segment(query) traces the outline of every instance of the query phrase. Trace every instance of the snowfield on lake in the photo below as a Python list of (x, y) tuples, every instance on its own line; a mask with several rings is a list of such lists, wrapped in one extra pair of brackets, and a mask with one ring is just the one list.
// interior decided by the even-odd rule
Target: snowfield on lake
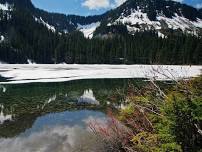
[(202, 66), (185, 66), (163, 65), (70, 65), (66, 64), (48, 65), (38, 65), (40, 64), (32, 65), (24, 65), (0, 64), (0, 77), (6, 78), (9, 82), (2, 82), (0, 79), (0, 84), (11, 84), (22, 83), (45, 82), (61, 82), (74, 80), (85, 79), (113, 78), (154, 78), (160, 80), (177, 79), (193, 77), (200, 75), (202, 70)]

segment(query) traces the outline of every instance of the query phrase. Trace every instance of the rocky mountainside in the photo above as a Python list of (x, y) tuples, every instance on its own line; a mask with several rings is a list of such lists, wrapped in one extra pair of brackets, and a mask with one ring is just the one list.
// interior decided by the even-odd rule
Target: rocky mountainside
[(159, 35), (162, 36), (169, 30), (174, 30), (193, 34), (197, 35), (201, 33), (202, 23), (202, 17), (201, 10), (197, 10), (197, 9), (187, 5), (172, 1), (168, 0), (128, 0), (122, 5), (114, 10), (107, 13), (108, 14), (103, 26), (108, 27), (113, 25), (122, 24), (126, 26), (129, 33), (133, 34), (137, 31), (150, 30), (154, 30), (158, 31)]
[(1, 0), (0, 3), (0, 4), (5, 6), (9, 6), (13, 8), (13, 10), (17, 10), (26, 11), (32, 14), (32, 15), (36, 21), (44, 23), (42, 22), (44, 22), (48, 24), (49, 26), (53, 27), (58, 31), (71, 32), (77, 29), (78, 25), (79, 24), (83, 25), (90, 24), (93, 22), (101, 21), (102, 17), (101, 15), (97, 16), (90, 16), (86, 17), (73, 15), (67, 15), (56, 13), (50, 13), (37, 8), (32, 4), (31, 0)]
[[(129, 0), (117, 8), (107, 12), (101, 15), (91, 16), (85, 17), (73, 15), (66, 15), (55, 13), (49, 13), (34, 7), (30, 0), (1, 0), (1, 5), (8, 5), (16, 9), (25, 10), (31, 13), (34, 18), (36, 22), (44, 24), (48, 27), (53, 31), (66, 32), (66, 33), (71, 32), (75, 30), (79, 30), (83, 32), (86, 37), (92, 38), (94, 31), (96, 34), (106, 34), (110, 33), (114, 31), (117, 32), (116, 27), (121, 24), (127, 27), (127, 31), (131, 34), (133, 34), (137, 31), (154, 30), (158, 32), (159, 36), (166, 36), (167, 32), (171, 30), (179, 31), (189, 33), (196, 35), (200, 35), (202, 27), (202, 11), (187, 5), (176, 2), (169, 0)], [(99, 26), (98, 30), (95, 29)]]
[(187, 5), (167, 0), (128, 0), (119, 7), (100, 15), (83, 17), (74, 15), (67, 15), (55, 13), (50, 13), (37, 8), (31, 3), (31, 0), (0, 0), (0, 63), (30, 63), (34, 62), (39, 63), (89, 63), (96, 64), (100, 63), (113, 64), (122, 63), (133, 64), (135, 63), (148, 64), (152, 63), (157, 64), (200, 64), (202, 60), (202, 56), (201, 52), (202, 48), (201, 38), (202, 22), (202, 11)]

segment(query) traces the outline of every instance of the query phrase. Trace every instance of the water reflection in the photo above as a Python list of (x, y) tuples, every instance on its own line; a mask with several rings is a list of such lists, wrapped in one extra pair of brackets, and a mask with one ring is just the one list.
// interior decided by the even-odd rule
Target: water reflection
[(8, 115), (4, 114), (4, 106), (0, 104), (0, 125), (4, 123), (6, 121), (11, 121), (12, 119), (12, 115)]
[(110, 97), (116, 90), (120, 88), (124, 89), (128, 84), (129, 79), (125, 79), (113, 80), (109, 79), (105, 80), (83, 80), (75, 81), (60, 83), (43, 83), (27, 84), (5, 85), (6, 91), (4, 93), (0, 91), (0, 104), (4, 104), (4, 114), (7, 115), (11, 114), (9, 109), (11, 109), (16, 118), (21, 115), (32, 113), (45, 112), (45, 113), (50, 112), (54, 112), (67, 110), (67, 109), (75, 104), (80, 103), (84, 103), (102, 106), (108, 105), (106, 104), (110, 102)]
[(1, 85), (0, 86), (0, 90), (1, 92), (1, 89), (4, 94), (7, 90), (5, 86)]
[(82, 96), (78, 99), (78, 103), (81, 104), (86, 104), (84, 103), (89, 104), (99, 105), (100, 104), (99, 101), (97, 101), (93, 93), (93, 90), (91, 89), (87, 89), (89, 90), (85, 90)]
[[(119, 89), (123, 89), (127, 87), (130, 80), (128, 79), (104, 79), (102, 80), (83, 80), (59, 83), (41, 83), (27, 84), (5, 85), (0, 87), (0, 151), (7, 152), (20, 152), (24, 151), (31, 152), (40, 151), (44, 152), (59, 151), (61, 152), (74, 150), (75, 147), (80, 148), (86, 147), (84, 142), (90, 142), (86, 145), (91, 145), (91, 143), (98, 146), (96, 140), (90, 141), (94, 138), (87, 129), (87, 123), (90, 118), (101, 119), (105, 118), (104, 112), (107, 106), (112, 104), (111, 96)], [(92, 148), (97, 146), (88, 146)], [(98, 151), (93, 149), (90, 151)], [(89, 140), (85, 139), (89, 138)]]
[(104, 114), (100, 112), (91, 111), (85, 110), (80, 110), (82, 111), (68, 112), (50, 114), (40, 117), (34, 123), (32, 128), (27, 130), (22, 134), (20, 136), (8, 139), (2, 138), (0, 140), (0, 149), (4, 152), (23, 152), (21, 151), (34, 152), (38, 151), (45, 152), (71, 152), (75, 151), (79, 152), (80, 151), (84, 152), (95, 151), (102, 151), (102, 148), (100, 142), (97, 142), (96, 138), (88, 129), (88, 125), (87, 123), (89, 119), (94, 119), (102, 121), (105, 121), (106, 118)]
[(57, 96), (58, 95), (54, 95), (51, 97), (46, 101), (45, 102), (43, 106), (42, 107), (43, 110), (46, 105), (51, 103), (51, 102), (56, 100)]
[(87, 123), (90, 118), (97, 119), (105, 119), (106, 117), (104, 113), (102, 112), (90, 110), (78, 110), (76, 111), (68, 111), (57, 113), (53, 113), (47, 114), (43, 116), (37, 118), (32, 126), (32, 128), (28, 129), (23, 133), (19, 136), (27, 136), (33, 133), (33, 132), (37, 132), (45, 130), (49, 128), (53, 128), (59, 126), (70, 126), (68, 127), (78, 126), (83, 129), (86, 128)]

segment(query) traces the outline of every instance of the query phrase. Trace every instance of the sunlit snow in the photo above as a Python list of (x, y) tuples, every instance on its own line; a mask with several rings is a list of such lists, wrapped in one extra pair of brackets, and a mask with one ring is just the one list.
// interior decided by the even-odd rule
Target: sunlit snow
[(33, 60), (29, 59), (27, 59), (27, 63), (30, 64), (36, 64)]
[(0, 10), (9, 11), (10, 9), (10, 5), (6, 3), (7, 4), (0, 4)]
[(185, 66), (163, 65), (72, 65), (67, 64), (47, 65), (22, 65), (0, 64), (0, 75), (8, 79), (8, 82), (0, 82), (1, 84), (14, 83), (20, 83), (43, 82), (61, 82), (74, 80), (85, 79), (113, 78), (153, 78), (163, 80), (168, 79), (169, 76), (171, 79), (176, 78), (176, 79), (193, 77), (197, 76), (201, 74), (202, 66)]
[(54, 26), (50, 25), (46, 22), (40, 17), (39, 19), (36, 17), (34, 17), (36, 22), (40, 23), (47, 27), (47, 28), (53, 32), (57, 31), (56, 30)]
[(77, 29), (81, 31), (84, 35), (86, 38), (92, 38), (95, 30), (96, 30), (96, 28), (100, 26), (100, 22), (95, 22), (97, 23), (93, 23), (86, 25), (80, 25), (79, 23)]
[[(184, 32), (191, 33), (195, 35), (198, 35), (198, 28), (202, 28), (202, 19), (197, 18), (197, 20), (195, 21), (191, 21), (188, 19), (182, 16), (180, 16), (177, 14), (176, 14), (171, 18), (165, 17), (165, 15), (161, 14), (157, 14), (157, 21), (151, 21), (148, 16), (147, 13), (143, 13), (141, 9), (138, 8), (137, 10), (129, 10), (132, 12), (127, 16), (125, 16), (124, 13), (116, 20), (112, 23), (109, 23), (108, 26), (119, 23), (120, 22), (127, 25), (127, 28), (130, 33), (132, 33), (136, 31), (145, 30), (145, 29), (148, 30), (154, 29), (160, 32), (161, 29), (167, 28), (174, 29), (174, 30), (179, 29), (183, 31)], [(158, 33), (159, 37), (164, 37), (164, 35), (159, 33)], [(138, 29), (136, 26), (135, 25), (141, 26)], [(167, 27), (164, 26), (166, 25)]]
[(0, 43), (2, 43), (5, 39), (5, 38), (2, 34), (0, 37)]

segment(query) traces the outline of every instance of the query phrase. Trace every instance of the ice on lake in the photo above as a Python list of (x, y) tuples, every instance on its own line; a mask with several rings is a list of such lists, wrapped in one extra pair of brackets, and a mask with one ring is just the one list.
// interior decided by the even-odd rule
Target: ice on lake
[(11, 84), (20, 83), (45, 82), (61, 82), (74, 80), (85, 79), (91, 79), (112, 78), (154, 78), (160, 80), (165, 80), (175, 78), (186, 78), (193, 77), (197, 76), (201, 74), (202, 66), (198, 66), (164, 65), (70, 65), (65, 64), (49, 65), (22, 65), (0, 64), (0, 76), (7, 79), (9, 82), (0, 82), (2, 84), (13, 83)]

